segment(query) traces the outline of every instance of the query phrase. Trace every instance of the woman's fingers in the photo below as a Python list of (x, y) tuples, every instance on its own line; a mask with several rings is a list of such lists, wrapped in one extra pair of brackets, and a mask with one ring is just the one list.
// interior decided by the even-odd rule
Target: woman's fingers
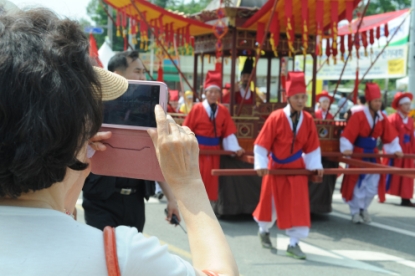
[(160, 105), (156, 105), (155, 110), (155, 115), (157, 123), (157, 128), (158, 136), (161, 137), (169, 135), (169, 123), (167, 119), (164, 111)]
[(90, 142), (97, 142), (108, 139), (111, 137), (112, 133), (109, 131), (105, 131), (107, 132), (97, 132), (90, 140)]

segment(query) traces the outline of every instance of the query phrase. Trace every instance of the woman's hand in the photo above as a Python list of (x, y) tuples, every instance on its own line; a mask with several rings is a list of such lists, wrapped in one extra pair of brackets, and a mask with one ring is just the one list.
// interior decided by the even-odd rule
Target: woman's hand
[(167, 203), (167, 215), (166, 220), (170, 223), (173, 214), (176, 215), (177, 218), (180, 224), (181, 220), (181, 218), (177, 202), (174, 198), (174, 200), (169, 200)]
[(108, 139), (111, 137), (112, 133), (109, 131), (105, 132), (99, 132), (94, 136), (90, 139), (88, 144), (93, 150), (98, 151), (102, 151), (106, 150), (106, 146), (100, 141)]
[(157, 130), (153, 129), (149, 129), (148, 132), (154, 144), (161, 169), (164, 177), (166, 181), (172, 188), (176, 188), (201, 179), (199, 168), (199, 147), (194, 133), (187, 127), (182, 127), (176, 124), (170, 116), (166, 116), (163, 109), (158, 104), (155, 108), (155, 113), (157, 124)]

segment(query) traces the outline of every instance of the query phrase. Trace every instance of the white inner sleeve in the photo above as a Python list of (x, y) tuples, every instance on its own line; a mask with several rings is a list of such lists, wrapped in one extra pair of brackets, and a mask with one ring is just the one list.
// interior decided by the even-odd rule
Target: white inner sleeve
[(240, 147), (237, 139), (235, 135), (233, 134), (232, 134), (227, 137), (223, 139), (222, 143), (224, 150), (236, 152), (242, 148)]
[(91, 147), (88, 145), (87, 146), (87, 158), (92, 158), (96, 151)]
[(394, 154), (396, 152), (402, 152), (402, 149), (399, 143), (399, 139), (397, 136), (391, 143), (385, 144), (384, 145), (384, 149), (385, 153), (390, 154)]
[(323, 167), (321, 161), (321, 150), (319, 146), (317, 149), (307, 154), (304, 154), (303, 156), (305, 164), (306, 169), (308, 170), (312, 170), (323, 169)]
[(268, 167), (268, 151), (263, 147), (258, 145), (254, 145), (254, 169), (258, 170), (259, 169), (267, 169)]
[(354, 147), (352, 143), (346, 138), (345, 137), (341, 137), (340, 140), (340, 152), (342, 152), (342, 153), (347, 150), (353, 151)]

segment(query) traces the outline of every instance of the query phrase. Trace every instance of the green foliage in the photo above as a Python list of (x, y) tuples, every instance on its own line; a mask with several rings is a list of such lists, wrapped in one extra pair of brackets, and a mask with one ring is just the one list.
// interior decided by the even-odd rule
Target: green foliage
[(411, 0), (392, 0), (394, 1), (388, 0), (371, 0), (367, 10), (366, 12), (366, 16), (371, 15), (379, 14), (393, 11), (398, 10), (400, 10), (411, 7)]
[(187, 1), (187, 3), (184, 2), (184, 0), (178, 1), (171, 0), (169, 1), (167, 0), (168, 3), (166, 7), (168, 9), (184, 13), (184, 14), (189, 15), (197, 13), (203, 11), (210, 2), (210, 0), (204, 0), (194, 1), (196, 0)]

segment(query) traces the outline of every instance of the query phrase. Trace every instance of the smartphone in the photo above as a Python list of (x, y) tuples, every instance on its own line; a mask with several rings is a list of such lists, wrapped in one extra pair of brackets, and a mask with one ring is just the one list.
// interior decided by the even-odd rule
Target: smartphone
[(157, 127), (154, 109), (158, 103), (166, 113), (168, 100), (168, 89), (165, 83), (149, 81), (141, 81), (129, 80), (129, 86), (126, 92), (120, 97), (111, 101), (104, 102), (103, 117), (103, 123), (100, 131), (111, 131), (113, 136), (109, 139), (102, 142), (108, 148), (104, 151), (95, 153), (91, 160), (91, 169), (92, 173), (100, 175), (159, 181), (164, 181), (164, 179), (157, 158), (155, 149), (152, 141), (146, 130)]

